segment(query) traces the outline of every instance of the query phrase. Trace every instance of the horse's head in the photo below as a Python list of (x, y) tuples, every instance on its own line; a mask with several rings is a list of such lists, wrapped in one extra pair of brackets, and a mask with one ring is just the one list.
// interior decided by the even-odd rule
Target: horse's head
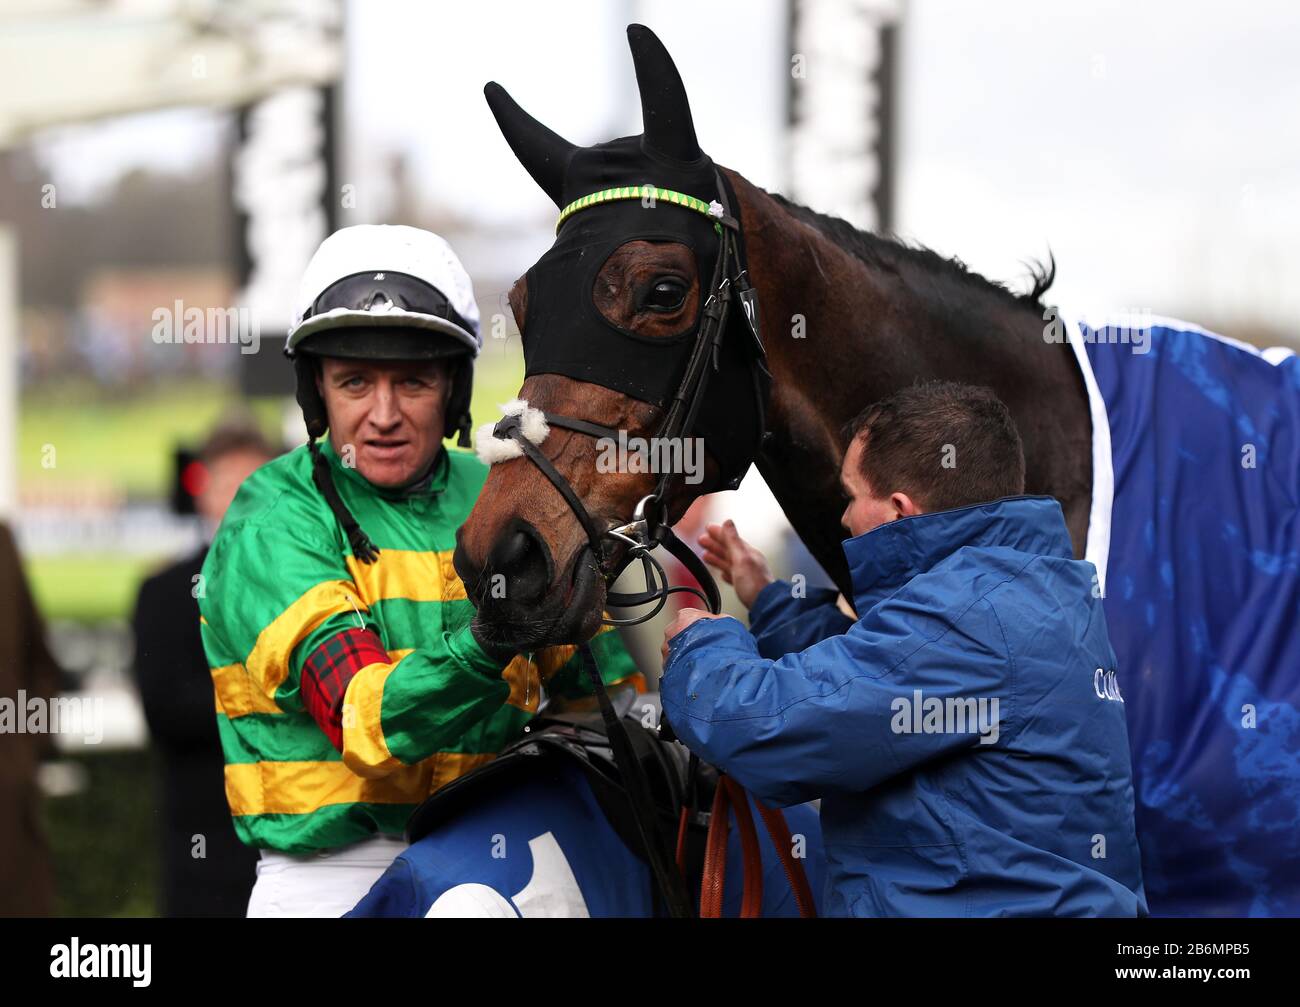
[(525, 168), (561, 210), (555, 243), (510, 291), (510, 303), (523, 339), (526, 378), (505, 422), (478, 431), (479, 454), (494, 465), (475, 507), (459, 534), (455, 563), (487, 637), (522, 648), (587, 639), (599, 627), (608, 578), (626, 556), (627, 542), (607, 532), (627, 523), (647, 496), (650, 521), (675, 521), (695, 496), (736, 484), (755, 455), (767, 383), (756, 332), (745, 321), (757, 317), (746, 288), (736, 204), (728, 183), (697, 143), (685, 90), (669, 54), (649, 29), (633, 24), (628, 32), (642, 104), (644, 134), (586, 147), (574, 146), (525, 113), (497, 83), (484, 91), (504, 136)]

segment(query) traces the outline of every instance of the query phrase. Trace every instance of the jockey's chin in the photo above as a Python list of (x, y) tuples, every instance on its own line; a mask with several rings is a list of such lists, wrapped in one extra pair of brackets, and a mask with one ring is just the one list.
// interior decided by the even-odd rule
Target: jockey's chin
[(384, 436), (362, 441), (356, 445), (356, 470), (371, 484), (382, 489), (397, 489), (412, 483), (425, 474), (436, 458), (441, 445), (441, 437), (430, 437), (414, 440), (403, 437)]

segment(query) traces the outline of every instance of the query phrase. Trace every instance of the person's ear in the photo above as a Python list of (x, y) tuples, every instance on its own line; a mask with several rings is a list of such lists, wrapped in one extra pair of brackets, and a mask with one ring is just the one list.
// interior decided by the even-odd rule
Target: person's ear
[(910, 517), (923, 513), (922, 509), (915, 503), (909, 495), (901, 492), (894, 492), (890, 498), (890, 504), (900, 517)]

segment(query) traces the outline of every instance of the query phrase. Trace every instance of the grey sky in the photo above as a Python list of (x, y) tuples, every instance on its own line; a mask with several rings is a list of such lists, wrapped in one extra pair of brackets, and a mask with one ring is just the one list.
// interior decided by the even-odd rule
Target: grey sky
[[(1054, 250), (1060, 268), (1057, 297), (1077, 309), (1138, 308), (1207, 321), (1262, 322), (1300, 335), (1300, 128), (1300, 7), (1275, 0), (1235, 4), (1149, 0), (1144, 3), (910, 0), (903, 32), (899, 224), (902, 232), (997, 278), (1023, 278), (1023, 260)], [(770, 189), (783, 187), (782, 104), (790, 63), (784, 48), (784, 7), (775, 0), (572, 2), (561, 6), (482, 0), (473, 4), (351, 3), (343, 177), (359, 185), (361, 201), (382, 184), (383, 156), (406, 150), (422, 197), (493, 225), (540, 231), (554, 213), (501, 141), (481, 96), (483, 82), (496, 78), (533, 114), (573, 141), (587, 142), (638, 129), (633, 78), (622, 27), (630, 20), (644, 20), (667, 42), (688, 86), (701, 143), (716, 158)], [(177, 168), (215, 152), (211, 115), (175, 112), (60, 134), (55, 162), (72, 191), (88, 191), (133, 160)], [(539, 250), (515, 245), (508, 252), (521, 270)]]
[(1137, 308), (1216, 321), (1259, 318), (1300, 337), (1300, 128), (1300, 6), (1284, 3), (1143, 2), (1034, 3), (1023, 0), (970, 4), (931, 1), (911, 4), (904, 51), (901, 219), (907, 232), (996, 276), (1015, 276), (1019, 259), (1051, 247), (1059, 262), (1058, 297), (1083, 309)]

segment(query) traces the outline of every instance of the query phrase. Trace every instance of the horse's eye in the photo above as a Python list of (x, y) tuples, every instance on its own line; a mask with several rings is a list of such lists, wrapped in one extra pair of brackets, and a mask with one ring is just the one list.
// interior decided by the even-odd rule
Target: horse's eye
[(670, 311), (679, 308), (684, 302), (688, 287), (681, 281), (673, 278), (665, 278), (657, 281), (647, 292), (643, 301), (642, 307), (657, 311)]

